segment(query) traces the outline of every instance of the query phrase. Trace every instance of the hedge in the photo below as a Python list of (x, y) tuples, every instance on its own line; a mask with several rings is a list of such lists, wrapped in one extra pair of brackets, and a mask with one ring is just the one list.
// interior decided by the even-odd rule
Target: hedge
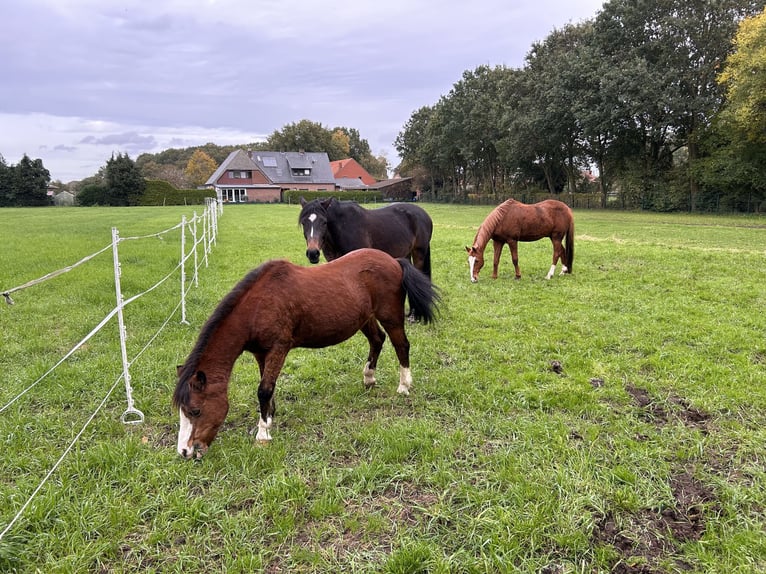
[(200, 205), (204, 204), (206, 198), (216, 198), (215, 190), (209, 189), (178, 189), (168, 182), (161, 180), (146, 180), (146, 188), (139, 204), (145, 206), (170, 205)]
[(282, 202), (290, 204), (299, 204), (301, 196), (308, 201), (318, 198), (336, 197), (338, 199), (355, 201), (359, 203), (376, 203), (384, 201), (384, 197), (381, 191), (362, 191), (358, 190), (348, 191), (318, 191), (296, 190), (285, 190), (283, 194)]

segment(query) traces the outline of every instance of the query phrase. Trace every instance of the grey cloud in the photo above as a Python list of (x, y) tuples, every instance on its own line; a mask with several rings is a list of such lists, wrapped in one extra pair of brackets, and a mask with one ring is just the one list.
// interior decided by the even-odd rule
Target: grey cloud
[(156, 143), (156, 139), (152, 136), (145, 136), (141, 135), (136, 132), (127, 132), (119, 134), (111, 134), (99, 137), (93, 136), (87, 136), (79, 142), (83, 144), (100, 145), (111, 145), (122, 146), (128, 148), (152, 148)]

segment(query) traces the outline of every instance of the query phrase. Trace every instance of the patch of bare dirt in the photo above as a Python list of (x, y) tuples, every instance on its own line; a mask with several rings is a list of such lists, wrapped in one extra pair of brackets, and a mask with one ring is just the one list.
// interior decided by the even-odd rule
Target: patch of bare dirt
[(672, 416), (688, 426), (698, 428), (704, 433), (708, 433), (708, 425), (712, 416), (692, 406), (689, 402), (678, 396), (669, 396), (666, 406), (652, 399), (647, 390), (628, 384), (625, 389), (631, 396), (635, 405), (641, 409), (643, 418), (659, 426), (667, 424)]
[(671, 561), (678, 570), (692, 569), (678, 554), (678, 546), (685, 542), (699, 540), (705, 532), (705, 515), (716, 508), (714, 493), (688, 471), (681, 471), (670, 478), (670, 487), (674, 497), (673, 505), (660, 509), (644, 509), (631, 516), (623, 517), (620, 524), (611, 513), (600, 520), (593, 535), (594, 542), (610, 545), (617, 551), (619, 557), (610, 572), (617, 574), (659, 574), (665, 572), (660, 563)]
[[(717, 511), (717, 504), (714, 492), (694, 476), (693, 468), (679, 468), (669, 481), (669, 487), (673, 495), (673, 503), (663, 508), (644, 508), (631, 515), (616, 517), (610, 513), (600, 519), (593, 534), (593, 542), (613, 546), (619, 557), (610, 570), (616, 574), (658, 574), (666, 572), (664, 564), (672, 563), (675, 570), (691, 570), (691, 565), (685, 562), (679, 553), (679, 546), (686, 542), (700, 540), (706, 529), (706, 516)], [(626, 390), (632, 398), (633, 404), (641, 409), (641, 416), (657, 426), (662, 426), (673, 420), (681, 421), (684, 425), (707, 432), (711, 419), (710, 415), (694, 407), (682, 397), (670, 396), (665, 402), (654, 400), (647, 390), (628, 384)]]

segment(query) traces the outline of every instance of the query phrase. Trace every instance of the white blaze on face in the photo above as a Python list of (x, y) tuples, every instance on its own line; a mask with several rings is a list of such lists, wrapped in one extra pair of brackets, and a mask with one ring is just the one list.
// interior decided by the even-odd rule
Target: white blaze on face
[(191, 455), (192, 448), (190, 443), (193, 427), (192, 422), (184, 415), (183, 411), (179, 409), (180, 419), (180, 426), (179, 430), (177, 450), (180, 455), (186, 458)]
[(317, 215), (312, 213), (308, 218), (308, 219), (312, 224), (312, 225), (310, 229), (310, 235), (308, 236), (313, 237), (314, 235), (314, 229), (313, 224), (316, 220), (317, 219)]
[(475, 282), (474, 275), (474, 269), (476, 261), (476, 257), (474, 256), (469, 256), (468, 258), (469, 270), (470, 278), (471, 282)]

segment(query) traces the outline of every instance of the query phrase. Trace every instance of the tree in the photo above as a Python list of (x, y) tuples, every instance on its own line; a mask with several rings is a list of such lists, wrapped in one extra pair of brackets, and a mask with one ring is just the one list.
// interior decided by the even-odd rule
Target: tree
[(268, 149), (276, 151), (286, 151), (326, 152), (331, 162), (347, 157), (341, 142), (333, 139), (333, 132), (317, 123), (305, 119), (295, 123), (285, 125), (282, 130), (273, 132), (267, 139)]
[(528, 145), (536, 162), (543, 170), (549, 192), (554, 193), (561, 191), (558, 184), (559, 177), (564, 176), (569, 193), (574, 193), (587, 160), (583, 144), (584, 138), (583, 127), (576, 115), (577, 101), (583, 99), (583, 91), (588, 88), (582, 83), (581, 54), (592, 36), (591, 24), (568, 25), (560, 30), (554, 30), (543, 42), (535, 43), (527, 57), (527, 64), (524, 70), (524, 77), (527, 88), (518, 110), (515, 124), (520, 146)]
[(15, 197), (14, 206), (43, 206), (50, 205), (51, 201), (47, 194), (47, 188), (50, 181), (50, 172), (44, 167), (41, 159), (32, 160), (25, 153), (19, 163), (11, 168), (11, 184)]
[(0, 207), (10, 206), (14, 205), (15, 195), (11, 184), (12, 176), (12, 170), (7, 164), (2, 154), (0, 154)]
[(215, 171), (218, 167), (215, 161), (207, 154), (203, 151), (199, 150), (195, 150), (188, 162), (184, 173), (190, 184), (196, 187), (204, 184), (207, 180)]
[(380, 180), (388, 178), (388, 161), (383, 155), (376, 157), (372, 154), (368, 141), (362, 138), (357, 130), (353, 128), (348, 128), (340, 126), (335, 128), (333, 132), (333, 138), (337, 137), (337, 141), (342, 143), (346, 154), (340, 159), (349, 158), (353, 158), (372, 176)]
[[(622, 84), (622, 90), (609, 92), (612, 97), (613, 120), (620, 130), (619, 148), (622, 152), (623, 168), (634, 173), (640, 188), (642, 206), (654, 209), (679, 208), (685, 202), (688, 208), (694, 209), (698, 191), (693, 166), (699, 158), (698, 141), (720, 105), (722, 93), (715, 81), (716, 69), (725, 58), (738, 21), (764, 6), (762, 0), (610, 0), (595, 19), (596, 36), (605, 65), (605, 84), (610, 85)], [(685, 147), (688, 167), (686, 180), (685, 201), (667, 198), (667, 179), (674, 165), (674, 153)]]
[(118, 153), (115, 158), (114, 154), (107, 162), (105, 170), (105, 181), (108, 192), (109, 205), (117, 206), (131, 206), (138, 205), (145, 189), (146, 183), (135, 163), (127, 154)]
[(733, 51), (728, 57), (718, 80), (725, 90), (726, 99), (718, 115), (702, 142), (702, 148), (706, 156), (696, 172), (703, 186), (701, 204), (702, 209), (751, 211), (761, 209), (766, 198), (766, 174), (763, 169), (766, 159), (766, 8), (761, 14), (742, 20), (733, 41)]
[(144, 160), (143, 164), (140, 168), (141, 173), (146, 180), (159, 180), (166, 181), (179, 189), (184, 189), (190, 187), (190, 183), (184, 169), (178, 167), (174, 164), (162, 164), (152, 160), (148, 161)]
[(766, 144), (766, 8), (761, 14), (743, 20), (740, 24), (733, 41), (734, 51), (727, 57), (724, 69), (718, 78), (718, 83), (724, 86), (726, 92), (725, 119), (747, 142)]

